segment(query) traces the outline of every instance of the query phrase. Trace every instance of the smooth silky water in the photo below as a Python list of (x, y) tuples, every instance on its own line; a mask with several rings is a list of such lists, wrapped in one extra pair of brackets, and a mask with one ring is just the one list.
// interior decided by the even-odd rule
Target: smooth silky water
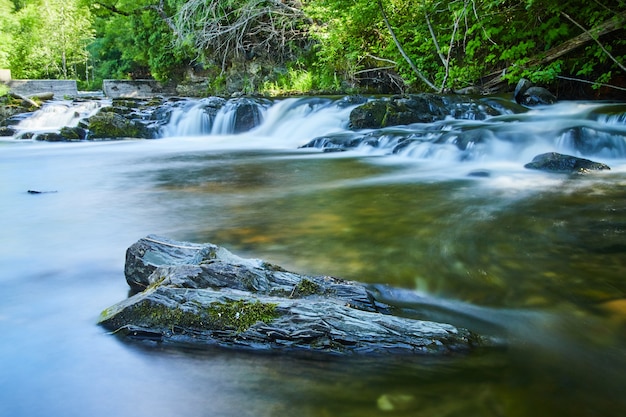
[[(619, 149), (626, 136), (625, 107), (569, 102), (519, 115), (505, 115), (483, 121), (448, 121), (444, 130), (461, 126), (492, 139), (465, 150), (426, 141), (392, 156), (387, 148), (358, 147), (355, 151), (332, 153), (297, 148), (315, 137), (344, 130), (350, 108), (304, 106), (294, 98), (266, 108), (264, 124), (252, 132), (238, 135), (202, 133), (185, 123), (185, 136), (175, 135), (175, 126), (168, 126), (161, 140), (53, 144), (8, 138), (0, 143), (1, 209), (0, 302), (0, 416), (382, 416), (620, 416), (626, 414), (626, 278), (626, 155)], [(258, 257), (300, 273), (330, 275), (415, 290), (415, 297), (397, 300), (407, 315), (449, 321), (505, 340), (507, 347), (448, 357), (341, 358), (318, 355), (304, 357), (288, 353), (262, 354), (226, 350), (190, 351), (118, 339), (96, 325), (99, 312), (129, 295), (123, 272), (125, 249), (150, 232), (185, 241), (216, 243), (244, 257)], [(556, 150), (576, 154), (568, 134), (553, 134), (576, 125), (613, 144), (582, 155), (609, 164), (613, 170), (584, 176), (540, 173), (522, 168), (537, 153)], [(27, 189), (55, 192), (29, 195)]]

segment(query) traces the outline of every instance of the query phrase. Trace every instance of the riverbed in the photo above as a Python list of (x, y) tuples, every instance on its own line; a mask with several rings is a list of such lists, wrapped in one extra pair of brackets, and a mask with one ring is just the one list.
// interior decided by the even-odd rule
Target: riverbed
[[(363, 147), (343, 153), (297, 148), (318, 135), (346, 130), (346, 117), (329, 114), (310, 125), (312, 114), (301, 113), (279, 123), (266, 114), (267, 124), (243, 134), (171, 134), (161, 139), (66, 143), (6, 139), (0, 142), (0, 269), (0, 416), (275, 416), (279, 415), (322, 416), (622, 416), (625, 412), (626, 335), (626, 155), (598, 150), (584, 156), (610, 165), (611, 170), (581, 176), (532, 171), (522, 167), (535, 153), (569, 150), (562, 137), (549, 140), (540, 133), (565, 122), (571, 123), (589, 103), (560, 103), (488, 129), (495, 135), (538, 138), (520, 149), (519, 140), (491, 141), (479, 156), (454, 158), (446, 147), (441, 152), (390, 154), (383, 149)], [(129, 295), (123, 273), (125, 249), (138, 239), (152, 233), (183, 241), (216, 243), (241, 256), (260, 258), (300, 273), (328, 275), (407, 288), (484, 315), (466, 323), (472, 330), (491, 332), (495, 324), (508, 347), (451, 356), (386, 358), (306, 356), (278, 352), (260, 354), (219, 349), (188, 350), (123, 340), (97, 326), (99, 312)], [(626, 137), (626, 123), (612, 106), (612, 117), (598, 118), (618, 143)]]

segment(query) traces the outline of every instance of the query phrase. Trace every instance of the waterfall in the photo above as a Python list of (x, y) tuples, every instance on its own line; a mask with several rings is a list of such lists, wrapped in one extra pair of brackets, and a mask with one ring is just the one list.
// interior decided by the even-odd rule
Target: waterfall
[(527, 162), (539, 153), (556, 152), (582, 157), (605, 158), (626, 158), (626, 108), (621, 105), (610, 105), (599, 103), (562, 102), (553, 105), (515, 114), (505, 110), (498, 115), (487, 115), (484, 120), (477, 120), (471, 117), (456, 118), (450, 117), (430, 123), (417, 123), (404, 126), (393, 126), (380, 129), (355, 131), (346, 130), (317, 137), (309, 142), (306, 147), (325, 149), (329, 151), (348, 150), (367, 154), (394, 155), (413, 161), (437, 161), (450, 164), (462, 162), (491, 163), (505, 161), (518, 163)]
[(264, 123), (255, 130), (256, 134), (267, 137), (279, 137), (288, 138), (292, 142), (302, 146), (302, 140), (309, 140), (316, 137), (333, 133), (344, 132), (348, 128), (349, 115), (354, 106), (346, 105), (341, 101), (334, 101), (330, 99), (316, 98), (289, 98), (276, 103), (268, 109)]
[[(619, 103), (585, 102), (560, 102), (550, 106), (522, 108), (509, 101), (493, 98), (465, 102), (457, 97), (438, 120), (376, 129), (350, 129), (350, 114), (365, 98), (346, 97), (341, 99), (322, 97), (302, 97), (271, 100), (245, 97), (230, 99), (210, 97), (201, 99), (183, 99), (169, 100), (132, 117), (153, 121), (161, 126), (158, 136), (162, 138), (190, 137), (204, 140), (206, 145), (237, 148), (315, 148), (329, 152), (346, 151), (367, 156), (393, 156), (395, 160), (433, 164), (440, 168), (472, 164), (482, 167), (504, 163), (522, 166), (540, 153), (555, 152), (593, 159), (613, 159), (626, 158), (626, 106)], [(111, 102), (99, 100), (81, 101), (60, 101), (48, 102), (41, 109), (14, 125), (15, 137), (33, 137), (46, 132), (57, 132), (64, 126), (77, 126), (80, 120), (92, 115)]]
[(239, 134), (250, 130), (262, 123), (266, 107), (269, 103), (262, 101), (245, 98), (227, 102), (225, 106), (218, 113), (211, 133), (216, 135), (225, 134)]
[(57, 132), (64, 127), (75, 127), (82, 119), (87, 118), (95, 114), (100, 108), (109, 104), (108, 102), (92, 100), (75, 102), (62, 100), (64, 101), (56, 101), (46, 104), (40, 109), (36, 111), (29, 117), (22, 120), (14, 127), (17, 133), (15, 137), (20, 138), (24, 132), (31, 132), (35, 134), (46, 132)]
[(169, 122), (161, 130), (161, 137), (188, 136), (223, 135), (236, 134), (248, 131), (257, 126), (262, 122), (267, 103), (261, 100), (246, 98), (235, 99), (227, 101), (217, 97), (211, 97), (206, 99), (185, 101), (177, 104), (171, 110)]
[[(174, 135), (175, 134), (179, 136), (188, 136), (209, 134), (211, 132), (212, 120), (211, 115), (205, 111), (203, 104), (197, 104), (186, 110), (178, 109), (172, 112), (170, 122), (165, 129), (171, 129), (163, 132), (164, 136)], [(172, 131), (171, 126), (175, 128)]]
[(290, 98), (271, 102), (264, 100), (245, 98), (226, 100), (215, 98), (196, 101), (192, 100), (178, 104), (172, 109), (169, 121), (161, 130), (161, 137), (240, 135), (246, 132), (254, 133), (255, 137), (263, 137), (266, 144), (280, 144), (296, 147), (317, 136), (346, 131), (350, 112), (353, 107), (342, 102), (325, 98)]
[(211, 134), (213, 125), (217, 115), (226, 102), (226, 100), (216, 97), (211, 97), (199, 100), (188, 100), (176, 102), (169, 111), (169, 120), (167, 124), (161, 128), (160, 137), (183, 136), (199, 136)]

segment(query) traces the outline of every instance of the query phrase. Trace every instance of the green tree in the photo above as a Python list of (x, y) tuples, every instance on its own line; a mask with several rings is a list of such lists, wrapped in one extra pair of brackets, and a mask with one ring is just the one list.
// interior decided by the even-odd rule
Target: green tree
[(85, 1), (95, 18), (96, 39), (89, 48), (93, 58), (98, 78), (144, 78), (153, 77), (162, 81), (180, 78), (181, 73), (191, 60), (189, 49), (184, 45), (174, 45), (176, 36), (171, 17), (175, 14), (179, 2), (175, 0), (102, 0), (97, 2)]
[[(484, 75), (505, 73), (505, 79), (514, 82), (523, 76), (538, 82), (550, 83), (563, 74), (583, 75), (590, 78), (601, 79), (619, 71), (625, 76), (622, 66), (625, 59), (626, 43), (624, 34), (626, 5), (623, 0), (610, 2), (579, 0), (556, 2), (549, 0), (456, 0), (450, 1), (428, 0), (383, 0), (379, 3), (366, 0), (311, 0), (305, 3), (305, 9), (315, 20), (313, 34), (319, 42), (318, 61), (329, 71), (344, 71), (346, 77), (358, 80), (359, 76), (381, 70), (398, 72), (408, 86), (419, 89), (436, 87), (455, 88), (480, 83)], [(557, 58), (546, 59), (546, 54), (586, 31), (593, 33), (593, 28), (614, 18), (618, 23), (612, 34), (601, 38), (595, 35), (578, 49), (569, 51)]]
[(10, 55), (10, 66), (14, 76), (26, 78), (78, 78), (84, 71), (79, 71), (78, 66), (85, 67), (88, 59), (87, 46), (94, 38), (89, 10), (79, 6), (77, 0), (35, 0), (25, 2), (24, 6), (15, 14), (18, 25), (13, 38), (13, 45)]
[(9, 0), (0, 0), (0, 68), (9, 68), (9, 57), (12, 49), (13, 41), (13, 34), (17, 27), (14, 13), (15, 9), (13, 2)]

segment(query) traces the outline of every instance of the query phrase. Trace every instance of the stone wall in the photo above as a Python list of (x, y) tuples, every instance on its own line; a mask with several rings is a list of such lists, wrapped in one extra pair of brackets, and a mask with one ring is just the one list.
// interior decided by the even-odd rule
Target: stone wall
[(6, 82), (12, 92), (24, 96), (38, 95), (37, 94), (52, 92), (56, 98), (62, 98), (66, 96), (74, 97), (78, 95), (77, 84), (75, 80), (10, 80)]
[(109, 98), (150, 98), (159, 95), (174, 95), (175, 91), (154, 80), (103, 80), (103, 93)]
[(11, 79), (11, 71), (8, 69), (0, 69), (0, 82), (8, 83)]

